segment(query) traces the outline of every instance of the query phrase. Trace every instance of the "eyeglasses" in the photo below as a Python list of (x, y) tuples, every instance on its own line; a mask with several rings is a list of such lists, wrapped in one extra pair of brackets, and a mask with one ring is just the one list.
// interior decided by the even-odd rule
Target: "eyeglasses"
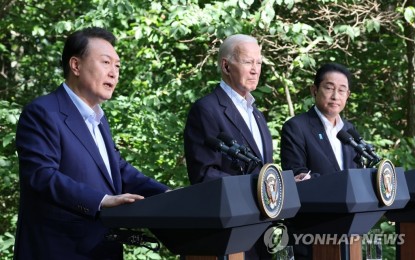
[(333, 95), (336, 91), (337, 92), (339, 96), (344, 97), (348, 95), (349, 91), (349, 89), (345, 87), (335, 88), (334, 86), (326, 85), (320, 87), (325, 94)]
[(243, 66), (251, 68), (255, 65), (255, 67), (257, 66), (261, 67), (262, 65), (262, 60), (254, 61), (256, 60), (242, 60), (237, 62), (243, 65)]

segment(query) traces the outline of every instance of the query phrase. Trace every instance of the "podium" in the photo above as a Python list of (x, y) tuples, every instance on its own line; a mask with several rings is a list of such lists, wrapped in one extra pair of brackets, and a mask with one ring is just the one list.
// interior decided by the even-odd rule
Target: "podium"
[[(409, 200), (409, 195), (404, 174), (401, 168), (396, 168), (396, 177), (397, 183), (396, 196), (392, 205), (386, 206), (381, 203), (376, 190), (376, 177), (377, 169), (371, 168), (364, 169), (351, 169), (336, 173), (320, 176), (320, 177), (297, 183), (297, 187), (301, 204), (301, 208), (295, 218), (290, 220), (290, 225), (293, 235), (308, 234), (312, 236), (320, 238), (326, 236), (326, 240), (320, 241), (313, 245), (313, 259), (362, 259), (360, 235), (366, 234), (377, 222), (387, 210), (398, 209), (403, 208)], [(349, 239), (343, 244), (345, 236)], [(327, 237), (336, 238), (328, 241)]]
[(415, 170), (410, 170), (405, 172), (405, 176), (407, 184), (407, 188), (410, 195), (410, 199), (407, 205), (403, 209), (387, 211), (386, 216), (390, 221), (396, 222), (396, 234), (404, 234), (403, 240), (404, 244), (396, 244), (396, 259), (409, 260), (415, 259), (415, 194)]
[(300, 207), (300, 203), (292, 171), (281, 172), (284, 185), (284, 193), (283, 206), (278, 216), (272, 219), (263, 217), (258, 207), (256, 196), (257, 175), (230, 176), (182, 188), (165, 193), (156, 195), (136, 202), (102, 210), (100, 218), (104, 225), (110, 228), (144, 228), (150, 230), (155, 237), (172, 253), (187, 256), (211, 256), (212, 258), (202, 258), (208, 259), (235, 254), (249, 250), (273, 222), (277, 220), (295, 217)]

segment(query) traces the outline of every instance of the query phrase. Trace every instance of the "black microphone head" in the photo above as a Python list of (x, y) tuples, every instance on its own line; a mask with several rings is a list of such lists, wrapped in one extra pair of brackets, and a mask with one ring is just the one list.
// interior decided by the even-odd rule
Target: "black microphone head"
[(365, 142), (363, 139), (355, 129), (350, 128), (348, 131), (357, 142), (364, 147), (365, 151), (367, 151), (370, 156), (373, 157), (373, 163), (375, 164), (381, 160), (379, 156), (375, 153), (375, 149), (374, 149), (373, 145), (370, 144)]
[(354, 141), (355, 139), (358, 143), (359, 142), (364, 139), (360, 136), (360, 135), (355, 129), (351, 128), (346, 131), (353, 137)]
[(336, 136), (342, 143), (346, 143), (347, 144), (351, 142), (352, 140), (353, 142), (353, 138), (350, 134), (343, 130), (340, 130)]
[(224, 144), (222, 141), (216, 138), (210, 136), (206, 138), (204, 143), (209, 147), (215, 150), (216, 150), (220, 151)]
[(231, 146), (237, 143), (236, 140), (235, 140), (230, 136), (225, 133), (226, 132), (222, 132), (216, 137), (218, 138), (223, 141), (223, 142), (229, 146)]

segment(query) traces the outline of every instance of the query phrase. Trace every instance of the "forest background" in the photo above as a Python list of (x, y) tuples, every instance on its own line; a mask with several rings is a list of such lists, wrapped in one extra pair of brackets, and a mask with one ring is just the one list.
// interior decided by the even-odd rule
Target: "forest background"
[[(118, 38), (117, 51), (122, 61), (120, 81), (111, 100), (102, 105), (109, 118), (115, 140), (125, 158), (148, 175), (173, 187), (189, 186), (185, 165), (182, 134), (189, 107), (196, 100), (212, 90), (221, 78), (216, 67), (217, 48), (226, 36), (237, 33), (251, 34), (257, 38), (262, 47), (264, 60), (260, 83), (254, 94), (259, 109), (265, 114), (273, 137), (275, 163), (279, 165), (279, 143), (281, 126), (290, 117), (309, 109), (313, 102), (309, 89), (316, 69), (324, 62), (333, 61), (346, 65), (353, 72), (352, 94), (342, 115), (353, 122), (364, 139), (375, 146), (378, 154), (391, 160), (397, 166), (409, 170), (415, 167), (415, 98), (414, 94), (415, 36), (415, 1), (379, 0), (316, 0), (312, 1), (292, 0), (230, 0), (226, 1), (182, 0), (63, 0), (59, 1), (31, 0), (0, 0), (0, 246), (0, 259), (12, 259), (19, 195), (18, 161), (15, 149), (15, 129), (22, 107), (36, 97), (54, 90), (63, 80), (60, 64), (60, 56), (65, 38), (76, 29), (89, 26), (100, 26), (110, 29)], [(176, 259), (165, 248), (156, 253), (143, 248), (125, 246), (125, 259)], [(376, 225), (384, 232), (394, 232), (394, 224), (383, 219)], [(384, 250), (384, 259), (393, 259), (394, 247), (389, 247)]]

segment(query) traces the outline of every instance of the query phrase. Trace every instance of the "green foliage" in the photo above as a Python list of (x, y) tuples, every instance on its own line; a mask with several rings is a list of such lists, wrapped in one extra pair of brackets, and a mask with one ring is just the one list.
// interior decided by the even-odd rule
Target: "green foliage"
[(404, 12), (404, 16), (405, 20), (411, 24), (414, 24), (415, 20), (415, 8), (411, 6), (410, 6), (406, 8), (405, 8)]
[(14, 135), (19, 114), (20, 114), (20, 109), (18, 105), (11, 102), (0, 100), (0, 139), (2, 142), (0, 145), (0, 195), (1, 199), (0, 206), (0, 258), (11, 259), (12, 257), (12, 250), (14, 242), (14, 236), (16, 224), (18, 197), (18, 178), (17, 173), (18, 169), (17, 164), (17, 158), (14, 146)]
[[(395, 223), (393, 222), (388, 221), (388, 220), (384, 215), (375, 225), (371, 230), (374, 234), (396, 234), (396, 230)], [(396, 247), (387, 243), (383, 241), (382, 242), (382, 259), (387, 260), (392, 260), (396, 259)]]
[[(275, 163), (279, 163), (279, 143), (281, 126), (290, 116), (308, 110), (314, 103), (308, 92), (316, 69), (322, 62), (333, 61), (345, 64), (353, 73), (352, 95), (343, 115), (354, 123), (364, 138), (377, 147), (380, 155), (392, 159), (395, 165), (409, 169), (415, 168), (414, 137), (404, 137), (404, 130), (408, 127), (405, 117), (410, 105), (406, 101), (408, 79), (407, 74), (406, 46), (402, 36), (404, 25), (414, 23), (414, 7), (402, 7), (400, 1), (379, 1), (380, 5), (373, 7), (369, 1), (328, 0), (308, 1), (280, 0), (237, 0), (219, 1), (197, 0), (141, 1), (113, 0), (67, 0), (56, 2), (51, 9), (50, 1), (30, 0), (17, 0), (0, 10), (0, 134), (2, 142), (0, 146), (0, 259), (11, 259), (18, 201), (18, 164), (14, 144), (14, 136), (17, 119), (22, 107), (36, 97), (55, 89), (62, 81), (62, 72), (58, 65), (65, 37), (74, 30), (92, 25), (110, 28), (118, 38), (117, 51), (122, 61), (121, 78), (112, 100), (102, 105), (109, 118), (115, 140), (125, 158), (145, 173), (175, 188), (189, 185), (185, 166), (182, 135), (188, 109), (193, 102), (212, 90), (219, 80), (216, 64), (217, 49), (226, 36), (236, 33), (250, 34), (258, 38), (263, 50), (264, 60), (260, 84), (254, 94), (258, 106), (266, 115), (273, 138)], [(164, 247), (158, 254), (142, 248), (125, 247), (126, 259), (175, 259)]]

